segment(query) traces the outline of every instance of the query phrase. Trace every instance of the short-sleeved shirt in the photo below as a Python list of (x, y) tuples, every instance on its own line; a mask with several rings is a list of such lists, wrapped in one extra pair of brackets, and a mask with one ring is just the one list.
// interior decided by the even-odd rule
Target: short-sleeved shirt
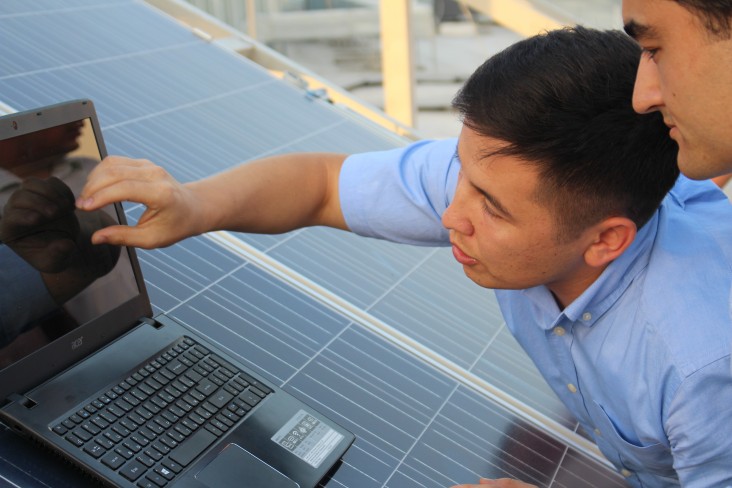
[[(564, 310), (560, 309), (549, 290), (543, 286), (520, 290), (495, 291), (508, 328), (533, 360), (544, 377), (604, 453), (633, 487), (673, 486), (704, 487), (732, 485), (732, 376), (730, 372), (730, 348), (732, 332), (729, 304), (732, 281), (732, 207), (725, 195), (709, 182), (697, 182), (681, 177), (648, 223), (639, 230), (632, 245), (603, 271), (602, 275)], [(456, 140), (422, 141), (401, 149), (349, 156), (340, 175), (340, 200), (348, 227), (358, 234), (414, 244), (449, 245), (447, 231), (441, 226), (441, 216), (453, 198), (460, 165), (456, 156)]]

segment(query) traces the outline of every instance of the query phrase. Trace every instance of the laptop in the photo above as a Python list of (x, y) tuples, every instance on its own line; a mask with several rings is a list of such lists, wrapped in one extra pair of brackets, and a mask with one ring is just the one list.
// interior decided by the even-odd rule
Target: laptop
[(8, 427), (54, 450), (103, 485), (149, 488), (166, 486), (224, 488), (228, 487), (311, 488), (331, 476), (355, 438), (352, 433), (247, 368), (195, 332), (162, 313), (154, 318), (134, 248), (90, 245), (89, 237), (97, 228), (127, 222), (120, 204), (93, 212), (76, 211), (73, 203), (90, 170), (107, 154), (92, 101), (76, 100), (0, 118), (0, 418)]

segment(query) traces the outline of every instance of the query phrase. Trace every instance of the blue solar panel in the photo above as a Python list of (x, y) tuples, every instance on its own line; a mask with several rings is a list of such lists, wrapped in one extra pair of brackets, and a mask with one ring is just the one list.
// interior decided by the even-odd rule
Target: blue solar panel
[[(359, 437), (329, 486), (439, 486), (474, 481), (479, 476), (515, 476), (546, 486), (563, 486), (563, 479), (609, 479), (603, 486), (622, 486), (617, 477), (596, 461), (545, 433), (543, 426), (498, 405), (465, 383), (440, 371), (357, 322), (202, 236), (162, 250), (139, 253), (155, 311), (164, 311), (190, 327), (204, 333), (258, 372), (349, 428)], [(94, 99), (110, 152), (151, 159), (164, 165), (177, 179), (192, 180), (262, 156), (300, 150), (360, 151), (394, 147), (405, 142), (270, 75), (257, 65), (208, 43), (139, 1), (50, 1), (44, 2), (6, 1), (0, 3), (0, 101), (20, 110), (73, 98)], [(240, 239), (436, 352), (441, 357), (501, 390), (565, 428), (570, 439), (575, 424), (507, 332), (492, 294), (470, 284), (445, 250), (399, 246), (323, 229), (309, 229), (278, 236), (239, 235)], [(0, 431), (0, 478), (20, 486), (79, 486), (79, 476), (45, 457), (27, 456), (30, 448), (8, 431)], [(134, 206), (127, 209), (133, 222), (141, 210)]]

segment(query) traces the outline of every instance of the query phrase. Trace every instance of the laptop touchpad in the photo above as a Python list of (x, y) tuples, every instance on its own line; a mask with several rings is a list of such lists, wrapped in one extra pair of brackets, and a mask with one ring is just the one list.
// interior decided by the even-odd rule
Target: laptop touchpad
[(235, 486), (243, 488), (259, 488), (263, 487), (274, 488), (299, 488), (298, 484), (257, 457), (235, 444), (229, 444), (207, 466), (194, 476), (197, 480), (212, 488), (219, 488), (227, 486)]

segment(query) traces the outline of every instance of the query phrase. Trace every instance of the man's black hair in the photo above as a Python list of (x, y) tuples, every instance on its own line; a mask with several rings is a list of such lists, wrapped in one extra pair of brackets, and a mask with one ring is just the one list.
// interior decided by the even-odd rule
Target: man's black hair
[(482, 135), (503, 141), (506, 145), (495, 153), (484, 156), (503, 155), (516, 156), (539, 169), (540, 180), (537, 201), (552, 208), (556, 213), (560, 231), (559, 240), (571, 240), (586, 228), (611, 216), (624, 216), (633, 220), (639, 229), (646, 223), (678, 177), (677, 145), (670, 139), (660, 113), (640, 115), (634, 111), (631, 103), (635, 77), (641, 53), (638, 45), (621, 31), (601, 31), (577, 26), (553, 31), (521, 41), (490, 58), (474, 72), (453, 100), (453, 105), (461, 115), (464, 125)]
[(700, 18), (707, 30), (714, 36), (725, 39), (732, 37), (732, 0), (674, 0)]

